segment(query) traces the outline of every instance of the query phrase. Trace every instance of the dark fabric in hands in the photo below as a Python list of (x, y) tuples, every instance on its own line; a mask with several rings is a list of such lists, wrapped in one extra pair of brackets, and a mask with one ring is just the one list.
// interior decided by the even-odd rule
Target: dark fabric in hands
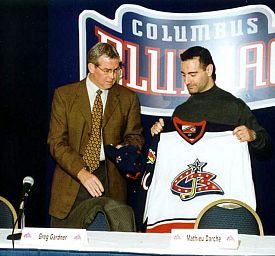
[(105, 148), (105, 153), (108, 158), (115, 164), (123, 176), (130, 179), (136, 179), (140, 177), (144, 171), (145, 163), (145, 158), (139, 149), (133, 145), (126, 145), (118, 149), (115, 146), (111, 145), (107, 145), (103, 148)]

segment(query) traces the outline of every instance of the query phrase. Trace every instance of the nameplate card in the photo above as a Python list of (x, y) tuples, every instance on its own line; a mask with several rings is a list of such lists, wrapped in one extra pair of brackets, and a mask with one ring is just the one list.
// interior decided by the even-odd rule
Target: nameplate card
[(214, 248), (233, 249), (237, 249), (239, 244), (238, 239), (238, 229), (172, 229), (171, 234), (171, 242), (170, 244), (172, 248), (183, 248), (184, 245), (196, 248), (205, 248), (209, 247)]
[(81, 229), (45, 228), (26, 228), (28, 227), (22, 229), (21, 244), (24, 245), (35, 245), (40, 247), (50, 246), (56, 248), (64, 249), (73, 248), (80, 248), (87, 243), (87, 233), (86, 229)]

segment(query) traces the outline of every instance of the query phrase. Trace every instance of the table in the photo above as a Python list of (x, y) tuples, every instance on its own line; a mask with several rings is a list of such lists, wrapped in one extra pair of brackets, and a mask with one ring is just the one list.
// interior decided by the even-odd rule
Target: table
[(170, 233), (149, 233), (111, 232), (89, 231), (88, 233), (88, 244), (80, 248), (69, 250), (65, 248), (46, 248), (42, 246), (36, 246), (30, 249), (31, 245), (27, 248), (20, 244), (20, 241), (15, 241), (15, 249), (12, 249), (12, 242), (6, 239), (7, 235), (11, 233), (11, 230), (7, 229), (0, 229), (0, 256), (34, 256), (38, 255), (45, 256), (84, 256), (88, 255), (99, 256), (106, 256), (129, 255), (133, 256), (140, 255), (151, 255), (155, 254), (160, 255), (275, 255), (275, 236), (239, 235), (240, 245), (237, 250), (205, 248), (184, 248), (176, 249), (170, 247)]

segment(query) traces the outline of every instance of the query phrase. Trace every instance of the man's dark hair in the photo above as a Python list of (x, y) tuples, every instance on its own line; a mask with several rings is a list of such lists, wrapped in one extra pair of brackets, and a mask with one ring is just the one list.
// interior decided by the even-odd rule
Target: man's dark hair
[(216, 78), (216, 68), (214, 62), (210, 53), (209, 50), (200, 46), (195, 46), (188, 49), (182, 53), (180, 55), (181, 61), (184, 61), (195, 58), (195, 57), (199, 57), (199, 60), (201, 65), (204, 69), (205, 70), (208, 65), (211, 64), (213, 65), (213, 70), (212, 77), (215, 82)]

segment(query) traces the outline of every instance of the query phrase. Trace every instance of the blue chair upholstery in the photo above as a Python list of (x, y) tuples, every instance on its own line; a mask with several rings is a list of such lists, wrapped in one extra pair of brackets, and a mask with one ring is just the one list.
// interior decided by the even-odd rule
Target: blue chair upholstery
[(96, 215), (96, 216), (92, 222), (86, 229), (89, 231), (110, 231), (110, 228), (108, 222), (104, 213), (100, 211), (98, 211)]
[[(11, 203), (6, 199), (5, 198), (0, 196), (0, 228), (13, 228), (13, 226), (17, 218), (17, 215), (15, 210)], [(17, 228), (17, 224), (16, 227), (14, 228)]]
[(223, 199), (212, 202), (208, 205), (201, 211), (196, 220), (195, 224), (195, 228), (204, 229), (237, 229), (239, 234), (264, 235), (263, 226), (261, 221), (257, 213), (249, 206), (243, 202), (233, 199)]

